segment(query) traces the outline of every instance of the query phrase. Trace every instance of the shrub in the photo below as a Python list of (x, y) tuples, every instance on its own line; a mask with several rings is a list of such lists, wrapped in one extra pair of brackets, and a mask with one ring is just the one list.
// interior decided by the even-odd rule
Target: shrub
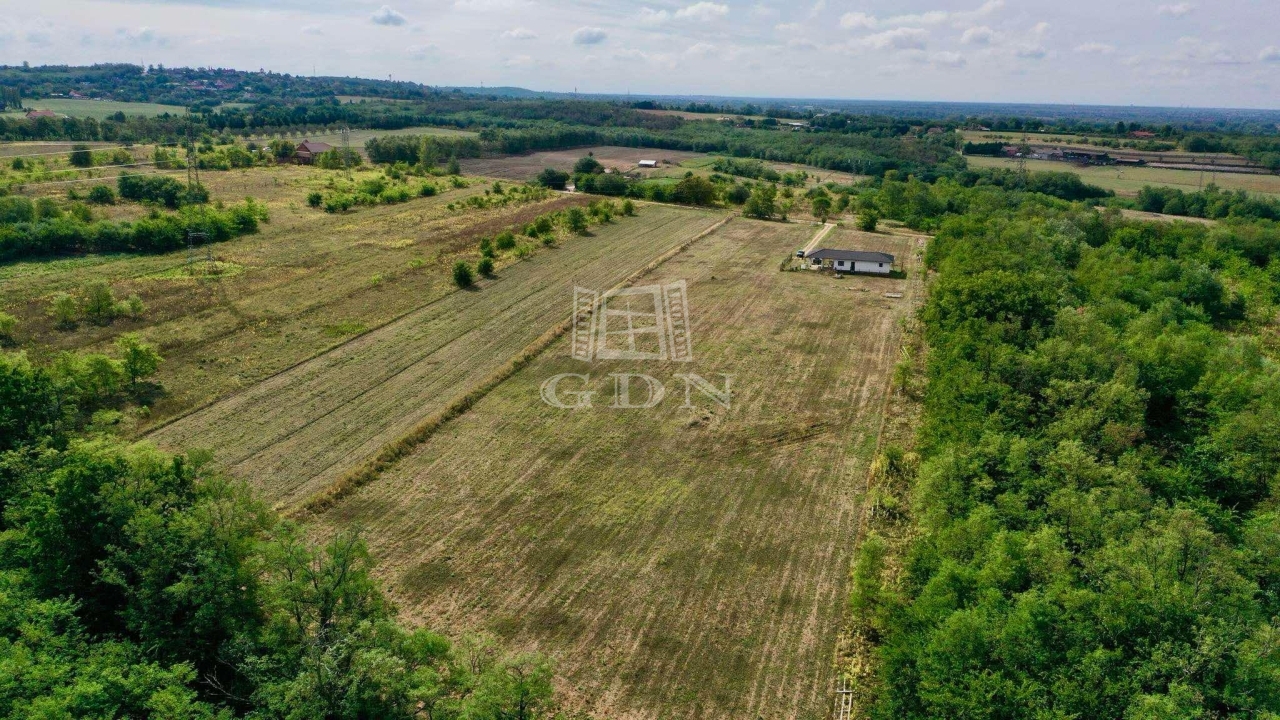
[(438, 189), (435, 184), (428, 182), (424, 182), (419, 189), (419, 195), (423, 197), (430, 197), (435, 195), (438, 193)]
[(562, 191), (565, 187), (569, 178), (569, 174), (549, 167), (543, 170), (537, 177), (537, 183), (548, 188)]
[(587, 217), (581, 208), (575, 207), (569, 209), (565, 215), (565, 226), (572, 232), (580, 234), (585, 233), (588, 227), (588, 222)]
[(453, 280), (456, 286), (460, 288), (466, 288), (471, 286), (475, 280), (470, 266), (464, 260), (458, 260), (454, 265), (452, 271)]
[(79, 168), (88, 168), (94, 165), (93, 155), (88, 145), (82, 144), (74, 144), (69, 155), (69, 161), (72, 166)]
[(631, 199), (625, 199), (621, 206), (621, 214), (624, 216), (631, 216), (635, 215), (635, 206)]
[(13, 340), (14, 334), (17, 324), (17, 320), (13, 315), (0, 311), (0, 341), (9, 342)]
[(116, 200), (116, 193), (109, 185), (99, 184), (90, 188), (87, 195), (88, 202), (101, 205), (107, 205), (114, 204)]
[(495, 242), (496, 248), (501, 251), (509, 251), (516, 247), (516, 241), (514, 235), (509, 231), (504, 231), (495, 237)]
[(482, 257), (478, 262), (476, 266), (476, 270), (478, 274), (487, 277), (492, 276), (494, 271), (494, 263), (492, 259), (488, 257)]
[(321, 206), (323, 202), (323, 196), (321, 192), (317, 191), (312, 191), (307, 196), (307, 202), (310, 207), (317, 208)]
[(64, 292), (55, 295), (52, 300), (50, 312), (59, 327), (65, 329), (75, 326), (77, 318), (77, 304), (74, 298), (68, 294)]
[(136, 334), (131, 333), (121, 336), (116, 343), (116, 348), (121, 353), (120, 364), (121, 368), (131, 384), (136, 385), (138, 381), (154, 375), (162, 359), (153, 347), (140, 341)]
[(98, 282), (89, 286), (86, 290), (81, 309), (84, 316), (95, 323), (104, 324), (108, 323), (117, 315), (117, 305), (110, 287), (104, 282)]
[(580, 158), (575, 164), (573, 170), (574, 174), (594, 174), (601, 173), (605, 170), (602, 165), (591, 155)]
[(132, 295), (122, 304), (124, 313), (132, 318), (140, 318), (145, 311), (145, 306), (139, 296), (135, 294)]
[(865, 210), (858, 215), (857, 224), (858, 229), (865, 232), (875, 232), (876, 230), (879, 218), (878, 214), (872, 210)]

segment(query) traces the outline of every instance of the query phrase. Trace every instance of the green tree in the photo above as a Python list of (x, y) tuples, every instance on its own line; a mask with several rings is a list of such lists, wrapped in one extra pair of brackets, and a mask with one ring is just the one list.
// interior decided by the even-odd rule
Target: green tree
[(81, 308), (83, 315), (91, 321), (100, 324), (106, 324), (116, 317), (117, 307), (114, 296), (109, 286), (104, 282), (95, 282), (86, 289)]
[(621, 214), (624, 216), (634, 216), (636, 212), (635, 206), (631, 199), (626, 199), (622, 202), (621, 209)]
[(677, 202), (692, 205), (707, 206), (715, 203), (717, 192), (715, 185), (702, 176), (691, 174), (678, 182), (675, 187), (674, 194)]
[(14, 339), (14, 335), (17, 325), (17, 319), (12, 315), (6, 312), (0, 311), (0, 344), (12, 343)]
[(456, 154), (450, 156), (447, 167), (447, 174), (453, 176), (457, 176), (461, 175), (461, 168)]
[(72, 166), (79, 168), (88, 168), (94, 166), (94, 161), (92, 152), (88, 145), (82, 144), (74, 144), (69, 155), (69, 161)]
[(857, 217), (857, 226), (859, 230), (866, 232), (875, 232), (877, 228), (879, 217), (877, 213), (873, 210), (868, 209), (860, 212)]
[(140, 380), (151, 377), (157, 370), (162, 359), (152, 346), (142, 342), (136, 334), (130, 333), (121, 336), (116, 342), (116, 348), (120, 354), (122, 367), (131, 384), (136, 385)]
[(573, 170), (573, 174), (596, 174), (603, 173), (604, 169), (603, 165), (590, 154), (576, 161)]
[(752, 192), (744, 207), (743, 212), (745, 216), (761, 219), (771, 219), (777, 211), (776, 205), (777, 189), (774, 185), (759, 185)]
[(588, 221), (587, 216), (580, 207), (573, 207), (568, 210), (565, 215), (565, 226), (572, 232), (578, 234), (586, 233), (588, 228)]
[(69, 329), (75, 326), (78, 316), (78, 305), (73, 297), (66, 292), (56, 293), (51, 302), (50, 313), (54, 318), (58, 326), (63, 329)]
[(453, 280), (456, 286), (464, 289), (470, 287), (474, 281), (474, 277), (470, 265), (462, 260), (458, 260), (454, 265), (452, 271)]
[(537, 178), (538, 184), (551, 189), (560, 190), (564, 190), (569, 178), (569, 174), (549, 167), (540, 172)]
[(109, 185), (98, 184), (91, 187), (87, 195), (88, 201), (95, 204), (104, 205), (110, 205), (115, 203), (116, 199), (115, 191)]
[(492, 259), (488, 257), (483, 257), (477, 262), (476, 269), (477, 274), (487, 277), (492, 276), (494, 271), (494, 263)]
[(814, 216), (825, 222), (832, 210), (832, 201), (828, 195), (823, 194), (813, 197), (810, 202), (812, 211)]

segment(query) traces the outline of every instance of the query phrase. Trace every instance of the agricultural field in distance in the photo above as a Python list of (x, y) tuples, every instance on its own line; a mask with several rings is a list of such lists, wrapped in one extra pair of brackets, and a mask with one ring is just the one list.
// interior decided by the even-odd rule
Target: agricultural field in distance
[[(734, 219), (641, 278), (636, 285), (687, 280), (693, 362), (576, 361), (562, 338), (374, 481), (310, 522), (320, 538), (354, 525), (363, 528), (388, 588), (405, 616), (427, 626), (489, 631), (511, 646), (545, 652), (556, 661), (566, 701), (604, 718), (828, 718), (834, 682), (833, 660), (865, 475), (875, 447), (883, 398), (898, 356), (901, 325), (920, 297), (922, 237), (905, 234), (860, 235), (859, 248), (893, 252), (907, 268), (906, 280), (782, 271), (780, 265), (814, 236), (814, 226)], [(610, 372), (643, 372), (667, 384), (667, 397), (652, 409), (611, 409)], [(597, 395), (592, 409), (555, 409), (540, 400), (541, 383), (559, 373), (588, 374)], [(723, 373), (733, 375), (730, 409), (694, 392), (689, 410), (677, 374), (693, 372), (720, 386)]]
[[(402, 135), (432, 135), (444, 137), (457, 137), (476, 136), (475, 132), (445, 127), (419, 126), (392, 130), (370, 129), (350, 129), (349, 134), (349, 141), (352, 148), (358, 150), (363, 154), (364, 144), (369, 138)], [(293, 137), (300, 142), (304, 139), (324, 142), (337, 146), (341, 141), (341, 132), (320, 131)], [(258, 138), (274, 137), (265, 135)]]
[[(649, 205), (636, 216), (596, 228), (591, 236), (567, 239), (560, 247), (540, 250), (531, 259), (500, 268), (495, 279), (480, 282), (475, 290), (440, 294), (388, 323), (314, 358), (171, 423), (149, 436), (164, 448), (201, 447), (213, 450), (221, 465), (255, 485), (266, 499), (282, 507), (296, 507), (342, 478), (345, 474), (494, 373), (569, 314), (573, 285), (607, 289), (716, 223), (724, 214)], [(367, 290), (367, 274), (378, 270), (369, 260), (385, 252), (370, 238), (373, 247), (350, 256), (359, 266), (352, 288), (338, 286), (333, 278), (317, 277), (290, 290), (320, 298)], [(578, 197), (560, 196), (559, 203), (578, 201)]]
[(9, 111), (5, 115), (20, 117), (30, 110), (47, 110), (70, 117), (102, 119), (121, 111), (127, 116), (158, 116), (166, 113), (180, 115), (187, 113), (186, 107), (142, 102), (127, 102), (73, 98), (43, 98), (24, 100), (24, 109)]
[(643, 159), (658, 160), (662, 166), (659, 170), (671, 166), (676, 166), (688, 160), (707, 157), (702, 153), (646, 148), (635, 148), (612, 146), (593, 147), (537, 152), (520, 155), (459, 160), (463, 171), (470, 175), (525, 181), (533, 180), (547, 166), (569, 172), (577, 160), (590, 153), (605, 167), (626, 172), (638, 171), (645, 175), (656, 171), (637, 169), (637, 163)]
[[(255, 234), (197, 249), (191, 266), (185, 251), (156, 255), (93, 255), (12, 263), (0, 266), (0, 308), (18, 317), (21, 342), (41, 351), (108, 349), (120, 333), (137, 332), (166, 358), (156, 379), (167, 389), (138, 427), (141, 431), (273, 375), (454, 291), (449, 268), (459, 257), (474, 263), (478, 238), (527, 223), (538, 214), (588, 202), (586, 197), (556, 195), (533, 203), (486, 209), (449, 210), (449, 204), (489, 190), (489, 182), (448, 189), (436, 196), (331, 215), (306, 205), (305, 198), (310, 189), (320, 189), (338, 172), (290, 165), (201, 174), (214, 197), (230, 201), (250, 195), (267, 206), (272, 218)], [(141, 319), (120, 318), (106, 327), (83, 322), (72, 331), (58, 330), (48, 312), (51, 297), (61, 291), (77, 294), (94, 282), (106, 282), (120, 299), (137, 293), (148, 308)], [(135, 203), (113, 206), (118, 217), (144, 211)], [(218, 274), (205, 273), (207, 255), (212, 255)]]
[[(1223, 189), (1233, 190), (1242, 189), (1250, 192), (1280, 197), (1280, 175), (1237, 173), (1212, 173), (1207, 171), (1144, 167), (1081, 166), (1070, 163), (1042, 160), (1026, 160), (1027, 170), (1038, 171), (1071, 172), (1080, 176), (1085, 182), (1115, 191), (1119, 195), (1133, 197), (1146, 185), (1172, 187), (1188, 192), (1199, 190), (1202, 182), (1206, 184), (1213, 182)], [(1009, 159), (978, 156), (965, 156), (972, 167), (1013, 168), (1015, 163)]]

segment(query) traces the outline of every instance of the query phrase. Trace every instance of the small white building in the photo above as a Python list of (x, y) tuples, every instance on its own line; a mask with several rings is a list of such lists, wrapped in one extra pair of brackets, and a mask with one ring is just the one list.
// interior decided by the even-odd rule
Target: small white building
[(643, 160), (643, 159), (638, 162), (638, 166), (642, 168), (657, 168), (660, 163), (656, 160)]
[(838, 273), (862, 273), (886, 275), (891, 273), (895, 259), (893, 255), (879, 252), (833, 249), (817, 249), (806, 254), (805, 258), (810, 269), (829, 268)]

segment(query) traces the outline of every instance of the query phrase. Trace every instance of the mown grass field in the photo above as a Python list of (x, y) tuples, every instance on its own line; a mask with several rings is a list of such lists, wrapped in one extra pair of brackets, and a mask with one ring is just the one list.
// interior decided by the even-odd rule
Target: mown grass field
[[(1221, 188), (1232, 190), (1240, 189), (1261, 194), (1280, 196), (1280, 175), (1270, 175), (1235, 173), (1218, 173), (1162, 168), (1102, 166), (1081, 166), (1069, 163), (1043, 160), (1026, 160), (1028, 170), (1037, 171), (1071, 172), (1080, 176), (1085, 182), (1113, 190), (1119, 195), (1134, 196), (1145, 186), (1167, 186), (1190, 192), (1200, 189), (1202, 177), (1204, 185), (1214, 181)], [(967, 156), (966, 160), (974, 167), (991, 167), (1012, 168), (1015, 164), (1009, 159), (977, 156)]]
[(142, 102), (126, 102), (71, 98), (24, 99), (24, 109), (5, 113), (11, 116), (23, 116), (28, 110), (47, 110), (70, 117), (102, 119), (121, 111), (127, 116), (158, 116), (166, 113), (178, 115), (186, 113), (186, 107)]
[[(449, 211), (448, 203), (485, 191), (487, 184), (445, 191), (438, 196), (332, 215), (305, 205), (307, 190), (321, 187), (335, 173), (293, 165), (201, 174), (214, 196), (230, 201), (250, 195), (267, 205), (272, 219), (256, 234), (198, 249), (192, 278), (184, 251), (160, 255), (96, 255), (0, 265), (0, 307), (19, 318), (18, 340), (37, 355), (61, 350), (106, 349), (124, 332), (138, 332), (166, 357), (157, 379), (167, 388), (140, 429), (150, 427), (264, 379), (453, 291), (448, 268), (458, 257), (474, 262), (478, 237), (526, 223), (535, 215), (565, 206), (586, 203), (586, 198), (558, 196), (533, 204), (483, 210)], [(137, 293), (148, 308), (140, 320), (118, 319), (108, 327), (82, 323), (72, 331), (57, 330), (48, 314), (50, 298), (59, 291), (76, 294), (95, 281), (107, 282), (119, 299)], [(212, 254), (223, 273), (210, 277), (201, 272), (206, 254)], [(139, 206), (121, 205), (120, 212)]]
[(657, 171), (639, 169), (636, 164), (642, 159), (651, 159), (661, 161), (663, 168), (677, 166), (688, 160), (707, 157), (700, 153), (671, 150), (607, 146), (536, 152), (522, 155), (461, 160), (461, 167), (467, 174), (523, 181), (533, 180), (544, 168), (550, 167), (569, 172), (577, 160), (591, 153), (603, 166), (626, 172), (640, 171), (644, 174), (651, 174)]
[[(473, 290), (423, 297), (418, 307), (377, 329), (158, 430), (151, 438), (166, 448), (201, 447), (212, 449), (224, 467), (258, 487), (267, 499), (283, 507), (296, 507), (321, 491), (500, 368), (524, 348), (568, 316), (573, 285), (607, 289), (718, 220), (719, 214), (665, 207), (645, 207), (638, 218), (624, 218), (595, 230), (592, 236), (567, 239), (561, 247), (542, 250), (527, 261), (512, 263)], [(316, 278), (296, 289), (318, 298), (368, 291), (367, 274), (374, 271), (366, 251), (352, 288), (344, 287), (333, 278)]]
[[(831, 708), (834, 652), (863, 480), (873, 451), (884, 392), (897, 356), (900, 325), (918, 293), (920, 238), (885, 234), (859, 240), (869, 248), (894, 252), (912, 269), (907, 280), (779, 271), (780, 264), (815, 231), (809, 225), (765, 223), (736, 218), (636, 281), (638, 285), (686, 279), (692, 324), (693, 363), (573, 360), (563, 338), (369, 485), (312, 521), (320, 537), (350, 526), (363, 527), (401, 612), (429, 626), (489, 631), (516, 646), (539, 649), (556, 659), (569, 702), (608, 718), (826, 718)], [(667, 384), (667, 398), (654, 409), (611, 409), (609, 372), (644, 372)], [(539, 386), (556, 373), (588, 373), (597, 396), (592, 409), (560, 410), (542, 403)], [(694, 392), (692, 410), (683, 408), (684, 390), (675, 374), (692, 372), (720, 385), (723, 373), (732, 375), (732, 406), (727, 410)], [(904, 299), (886, 299), (886, 290), (907, 293)]]

